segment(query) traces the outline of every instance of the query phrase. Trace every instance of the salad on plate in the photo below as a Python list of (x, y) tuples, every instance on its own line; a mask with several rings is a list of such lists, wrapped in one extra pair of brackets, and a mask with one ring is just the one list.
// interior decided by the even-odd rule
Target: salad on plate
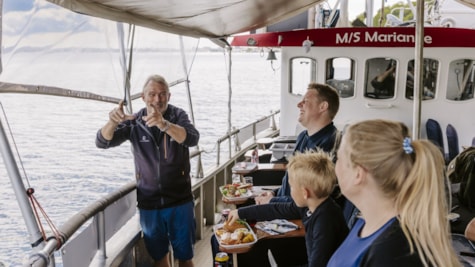
[(223, 186), (220, 187), (220, 190), (224, 198), (228, 199), (229, 200), (243, 200), (249, 198), (253, 196), (252, 188), (252, 184), (240, 183), (235, 183), (231, 184), (227, 184)]

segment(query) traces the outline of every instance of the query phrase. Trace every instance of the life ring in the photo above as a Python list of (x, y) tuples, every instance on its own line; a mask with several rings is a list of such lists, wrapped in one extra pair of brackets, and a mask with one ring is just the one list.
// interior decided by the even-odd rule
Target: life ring
[(450, 27), (455, 27), (455, 23), (456, 24), (454, 19), (450, 17), (449, 18), (445, 18), (440, 21), (440, 26), (445, 27), (452, 28)]

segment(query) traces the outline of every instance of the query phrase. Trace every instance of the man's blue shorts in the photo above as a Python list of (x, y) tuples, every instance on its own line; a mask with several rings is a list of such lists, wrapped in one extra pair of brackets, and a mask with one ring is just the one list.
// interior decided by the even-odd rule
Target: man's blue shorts
[(140, 215), (140, 221), (144, 237), (145, 244), (150, 255), (155, 260), (160, 260), (169, 252), (169, 244), (171, 244), (173, 249), (174, 258), (184, 261), (192, 259), (194, 254), (193, 247), (195, 242), (196, 224), (194, 214), (194, 203), (192, 201), (178, 206), (162, 209), (147, 210), (143, 209), (139, 209)]

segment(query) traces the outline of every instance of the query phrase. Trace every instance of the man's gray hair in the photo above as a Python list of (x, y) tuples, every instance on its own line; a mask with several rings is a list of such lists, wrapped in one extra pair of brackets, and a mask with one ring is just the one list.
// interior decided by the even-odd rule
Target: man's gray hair
[(163, 76), (155, 74), (148, 77), (143, 87), (144, 90), (146, 86), (150, 81), (153, 81), (164, 86), (166, 89), (168, 93), (169, 89), (169, 86), (167, 82)]

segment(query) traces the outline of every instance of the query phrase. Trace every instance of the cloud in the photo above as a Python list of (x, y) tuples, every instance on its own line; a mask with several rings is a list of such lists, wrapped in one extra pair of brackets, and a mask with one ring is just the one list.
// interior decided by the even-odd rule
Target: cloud
[[(31, 34), (43, 32), (43, 33), (64, 32), (70, 31), (74, 29), (76, 31), (95, 31), (94, 27), (90, 22), (91, 17), (86, 16), (71, 12), (60, 7), (43, 1), (38, 1), (33, 4), (33, 1), (29, 0), (21, 0), (21, 4), (15, 5), (9, 4), (10, 8), (4, 12), (3, 25), (3, 32), (10, 36)], [(19, 1), (17, 0), (5, 1), (8, 3)]]
[[(55, 48), (92, 48), (97, 49), (114, 48), (118, 48), (118, 39), (117, 26), (115, 22), (89, 16), (78, 14), (48, 3), (37, 3), (30, 10), (24, 10), (10, 11), (4, 15), (3, 28), (4, 38), (2, 41), (3, 46), (9, 51), (24, 49), (30, 50), (33, 48), (48, 47)], [(179, 47), (179, 41), (178, 36), (141, 27), (137, 27), (135, 36), (137, 39), (133, 47), (140, 48), (175, 48)], [(127, 36), (128, 25), (124, 24), (124, 31)]]

